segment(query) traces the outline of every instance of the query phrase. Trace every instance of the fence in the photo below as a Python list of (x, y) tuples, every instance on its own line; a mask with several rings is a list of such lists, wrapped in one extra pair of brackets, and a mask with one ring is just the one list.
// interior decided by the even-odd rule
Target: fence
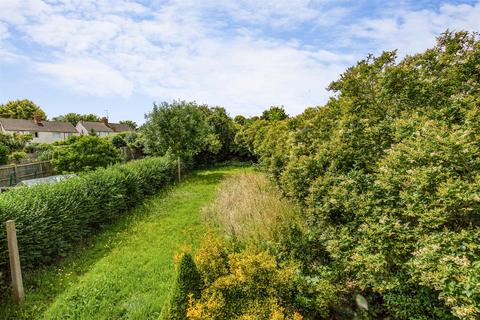
[(52, 167), (50, 161), (41, 161), (43, 162), (38, 162), (26, 164), (0, 166), (0, 187), (8, 187), (16, 185), (19, 182), (25, 180), (38, 178), (52, 176)]

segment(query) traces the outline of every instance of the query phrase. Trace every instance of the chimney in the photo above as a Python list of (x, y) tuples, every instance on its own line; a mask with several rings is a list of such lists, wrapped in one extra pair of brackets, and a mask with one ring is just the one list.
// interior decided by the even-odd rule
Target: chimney
[(33, 118), (33, 119), (35, 123), (36, 124), (38, 125), (39, 123), (40, 125), (42, 120), (40, 115), (39, 114), (35, 114)]
[(101, 120), (101, 122), (108, 126), (108, 118), (104, 117), (102, 117)]

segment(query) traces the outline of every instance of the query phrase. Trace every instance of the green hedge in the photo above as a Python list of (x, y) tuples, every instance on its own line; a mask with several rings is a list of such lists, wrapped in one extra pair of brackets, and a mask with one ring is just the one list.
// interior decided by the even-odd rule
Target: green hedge
[[(22, 267), (26, 269), (39, 265), (52, 263), (72, 250), (73, 246), (81, 240), (89, 237), (92, 232), (114, 221), (147, 196), (152, 195), (173, 181), (176, 175), (176, 162), (168, 156), (162, 158), (149, 158), (98, 170), (54, 184), (49, 184), (20, 188), (5, 193), (0, 196), (0, 219), (2, 223), (10, 219), (15, 219)], [(0, 272), (6, 273), (8, 269), (8, 255), (5, 226), (0, 228)]]

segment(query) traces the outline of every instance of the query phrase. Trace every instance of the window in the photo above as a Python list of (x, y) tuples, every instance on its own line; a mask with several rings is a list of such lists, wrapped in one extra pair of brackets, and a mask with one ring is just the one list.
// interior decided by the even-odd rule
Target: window
[(34, 132), (34, 137), (37, 138), (39, 137), (39, 133), (38, 132)]

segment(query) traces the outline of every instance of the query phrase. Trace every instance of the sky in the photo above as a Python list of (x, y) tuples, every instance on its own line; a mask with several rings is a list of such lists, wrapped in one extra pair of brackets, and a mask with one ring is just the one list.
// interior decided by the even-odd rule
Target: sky
[(329, 83), (337, 79), (345, 69), (372, 53), (377, 55), (383, 51), (397, 49), (400, 57), (422, 51), (434, 45), (436, 37), (447, 29), (454, 30), (480, 31), (480, 1), (378, 0), (157, 0), (0, 0), (0, 104), (15, 99), (31, 99), (51, 117), (70, 112), (108, 115), (111, 121), (130, 120), (142, 123), (155, 102), (184, 100), (224, 107), (232, 117), (238, 114), (253, 116), (273, 105), (283, 105), (290, 115), (301, 113), (306, 107), (323, 105), (332, 94), (326, 90)]

